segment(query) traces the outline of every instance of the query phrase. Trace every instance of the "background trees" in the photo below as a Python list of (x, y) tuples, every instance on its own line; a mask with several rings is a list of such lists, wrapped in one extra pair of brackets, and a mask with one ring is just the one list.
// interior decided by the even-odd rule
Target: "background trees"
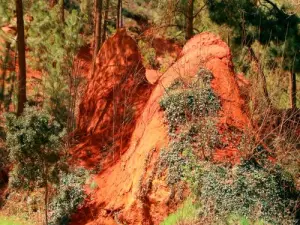
[[(268, 66), (276, 67), (280, 67), (284, 70), (289, 71), (290, 89), (290, 105), (292, 109), (296, 107), (296, 74), (299, 70), (300, 61), (299, 60), (300, 38), (298, 25), (300, 20), (296, 14), (288, 14), (285, 7), (279, 8), (274, 2), (267, 0), (258, 2), (249, 0), (241, 1), (228, 1), (208, 0), (209, 12), (210, 18), (218, 24), (226, 24), (232, 28), (233, 34), (231, 38), (231, 43), (236, 46), (243, 46), (248, 48), (252, 59), (258, 64), (258, 73), (261, 77), (264, 96), (268, 103), (271, 103), (270, 100), (267, 88), (266, 78), (260, 61), (253, 49), (253, 44), (256, 42), (266, 47), (266, 52), (268, 52)], [(281, 58), (279, 63), (277, 59)], [(278, 62), (277, 64), (273, 62)]]

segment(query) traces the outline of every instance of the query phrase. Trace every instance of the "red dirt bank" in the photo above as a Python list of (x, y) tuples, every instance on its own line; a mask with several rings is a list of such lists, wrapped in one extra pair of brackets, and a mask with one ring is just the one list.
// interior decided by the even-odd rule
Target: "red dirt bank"
[[(226, 130), (229, 126), (242, 129), (249, 125), (249, 121), (244, 111), (244, 101), (242, 100), (234, 72), (229, 47), (218, 37), (210, 33), (203, 33), (196, 36), (186, 44), (181, 54), (181, 58), (158, 80), (154, 89), (145, 80), (145, 71), (140, 62), (140, 56), (135, 42), (123, 31), (119, 31), (115, 36), (106, 41), (99, 53), (99, 59), (95, 76), (90, 79), (87, 91), (81, 103), (78, 124), (81, 143), (72, 149), (74, 159), (78, 160), (80, 164), (93, 167), (101, 164), (102, 170), (94, 177), (99, 189), (93, 190), (86, 190), (91, 193), (91, 197), (73, 218), (73, 225), (104, 225), (121, 224), (144, 225), (159, 224), (175, 207), (168, 205), (171, 192), (164, 181), (152, 177), (154, 166), (158, 159), (160, 149), (168, 144), (168, 129), (164, 121), (164, 115), (159, 106), (159, 102), (166, 88), (179, 76), (188, 79), (192, 78), (201, 67), (209, 69), (213, 74), (212, 87), (221, 100), (222, 109), (220, 113), (220, 129)], [(216, 160), (236, 154), (235, 146), (231, 145), (230, 149), (218, 150), (215, 156)], [(130, 122), (124, 123), (125, 117), (123, 116), (128, 106), (135, 108)], [(104, 155), (105, 148), (110, 142), (110, 148), (108, 154)], [(109, 163), (105, 162), (103, 156), (109, 159)]]

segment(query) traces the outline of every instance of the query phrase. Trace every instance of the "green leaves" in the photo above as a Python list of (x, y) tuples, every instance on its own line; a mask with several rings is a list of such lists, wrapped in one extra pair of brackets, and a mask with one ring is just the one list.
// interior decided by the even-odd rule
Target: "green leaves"
[(62, 174), (60, 183), (57, 189), (57, 195), (52, 200), (50, 204), (50, 209), (51, 217), (50, 224), (56, 225), (57, 224), (63, 225), (67, 225), (69, 221), (71, 215), (83, 201), (86, 196), (83, 186), (85, 184), (88, 174), (86, 170), (82, 168), (77, 169), (70, 173), (64, 173)]
[(217, 114), (220, 108), (220, 104), (218, 99), (211, 88), (210, 83), (212, 76), (210, 72), (203, 69), (199, 69), (196, 80), (191, 83), (185, 83), (181, 80), (176, 80), (166, 91), (166, 93), (160, 102), (160, 107), (164, 110), (166, 118), (168, 122), (169, 128), (171, 133), (176, 131), (177, 127), (188, 122), (199, 118), (208, 116), (213, 117), (217, 116)]
[[(269, 169), (260, 167), (249, 161), (231, 168), (213, 165), (206, 167), (202, 177), (202, 182), (201, 195), (200, 199), (203, 205), (202, 210), (204, 215), (213, 214), (216, 221), (221, 220), (231, 214), (243, 216), (252, 220), (263, 220), (272, 224), (282, 224), (283, 220), (285, 224), (293, 224), (294, 221), (292, 211), (297, 199), (296, 190), (292, 180), (284, 175), (285, 173), (282, 169), (271, 167)], [(204, 206), (208, 202), (212, 203), (214, 211), (209, 213), (210, 208)]]
[(66, 12), (65, 23), (61, 22), (59, 14), (60, 10), (58, 5), (50, 9), (46, 1), (39, 1), (32, 6), (29, 13), (31, 14), (34, 19), (30, 24), (28, 32), (28, 44), (30, 48), (30, 52), (31, 56), (34, 60), (31, 61), (32, 66), (43, 72), (43, 79), (41, 85), (44, 91), (43, 95), (44, 97), (43, 101), (44, 108), (57, 118), (58, 122), (63, 125), (66, 126), (72, 110), (71, 105), (72, 95), (71, 90), (74, 89), (74, 72), (73, 67), (75, 57), (79, 49), (83, 44), (82, 38), (80, 34), (83, 24), (82, 16), (77, 10), (73, 10), (69, 13)]
[[(13, 114), (6, 114), (6, 127), (7, 135), (6, 142), (9, 152), (10, 159), (15, 166), (12, 174), (11, 185), (17, 187), (33, 188), (37, 185), (55, 169), (60, 159), (60, 150), (62, 138), (64, 136), (65, 132), (59, 124), (46, 112), (33, 107), (26, 107), (24, 112), (21, 117), (17, 117)], [(45, 171), (47, 166), (49, 173)], [(59, 174), (55, 174), (56, 177)]]

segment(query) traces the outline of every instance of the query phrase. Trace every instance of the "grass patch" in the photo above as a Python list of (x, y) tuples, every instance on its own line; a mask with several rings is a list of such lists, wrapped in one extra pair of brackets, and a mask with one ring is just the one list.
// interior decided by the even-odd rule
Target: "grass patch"
[(160, 225), (175, 225), (181, 222), (185, 222), (189, 221), (191, 222), (195, 220), (197, 218), (198, 214), (198, 205), (193, 203), (192, 199), (190, 198), (188, 198), (184, 203), (182, 207), (181, 207), (175, 212), (169, 215)]
[(32, 223), (26, 222), (21, 220), (21, 219), (14, 217), (10, 217), (0, 216), (0, 225), (27, 225), (31, 224), (32, 225)]

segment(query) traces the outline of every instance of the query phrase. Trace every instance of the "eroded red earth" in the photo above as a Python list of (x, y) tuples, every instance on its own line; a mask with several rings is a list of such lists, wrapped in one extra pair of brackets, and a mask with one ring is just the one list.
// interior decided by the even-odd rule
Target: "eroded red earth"
[[(145, 71), (135, 41), (125, 33), (123, 29), (105, 42), (99, 53), (95, 75), (88, 80), (88, 86), (80, 106), (77, 134), (80, 140), (78, 145), (71, 149), (73, 160), (79, 164), (92, 168), (99, 167), (99, 171), (93, 178), (99, 188), (92, 190), (87, 186), (86, 190), (91, 196), (72, 218), (72, 225), (121, 224), (141, 224), (145, 225), (158, 224), (171, 212), (176, 208), (176, 203), (170, 206), (169, 201), (171, 191), (163, 180), (151, 177), (161, 149), (169, 144), (168, 129), (164, 121), (164, 115), (159, 105), (159, 101), (164, 94), (167, 87), (179, 76), (185, 79), (192, 79), (201, 66), (209, 70), (213, 73), (212, 88), (220, 99), (222, 108), (219, 114), (219, 130), (224, 133), (232, 127), (242, 130), (250, 124), (246, 112), (245, 104), (240, 92), (237, 77), (234, 73), (230, 50), (228, 46), (216, 35), (209, 33), (204, 33), (197, 35), (186, 44), (181, 52), (180, 57), (163, 75), (153, 71)], [(224, 149), (216, 149), (215, 160), (237, 160), (237, 143), (233, 143)], [(150, 186), (148, 181), (152, 181)]]

